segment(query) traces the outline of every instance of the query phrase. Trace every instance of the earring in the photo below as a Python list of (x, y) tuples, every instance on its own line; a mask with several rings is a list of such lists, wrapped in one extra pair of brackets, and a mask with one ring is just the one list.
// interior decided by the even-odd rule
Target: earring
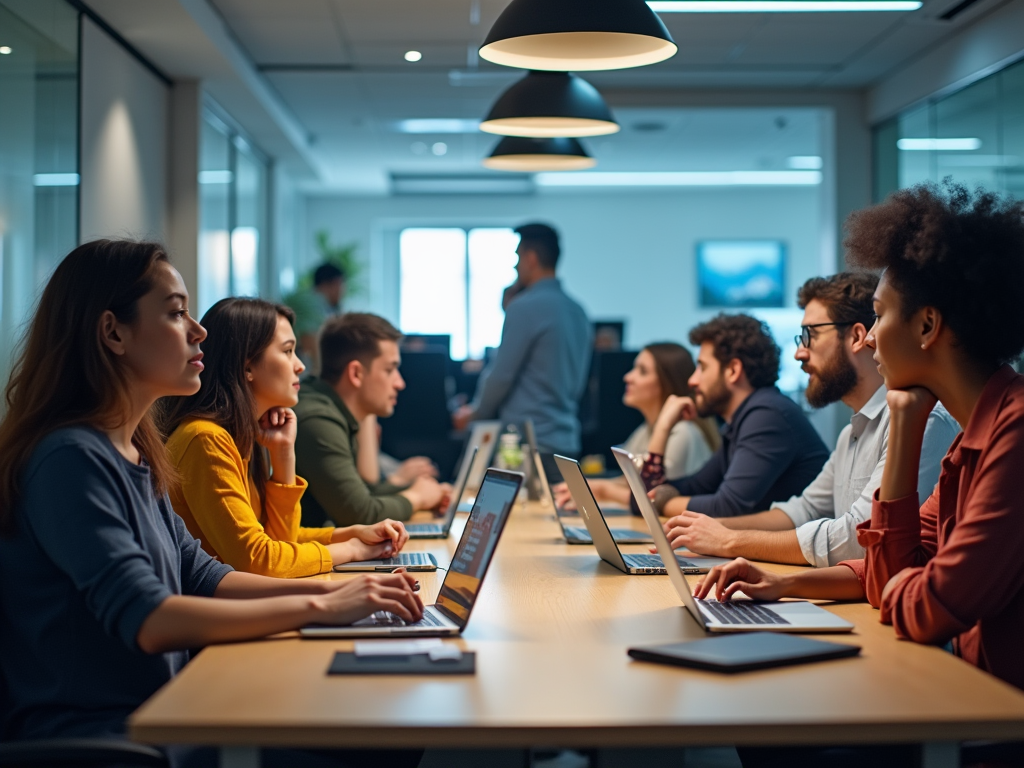
[(922, 350), (926, 349), (926, 345), (924, 344), (922, 344), (921, 347)]

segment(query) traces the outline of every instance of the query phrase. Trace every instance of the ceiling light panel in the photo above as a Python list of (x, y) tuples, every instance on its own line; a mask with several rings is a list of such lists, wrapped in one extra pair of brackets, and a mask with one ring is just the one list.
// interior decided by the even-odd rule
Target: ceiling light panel
[(977, 138), (902, 138), (897, 141), (897, 148), (904, 151), (971, 151), (980, 149), (983, 143)]
[(918, 10), (923, 4), (918, 0), (649, 0), (648, 5), (657, 13), (812, 13), (835, 12), (908, 12)]
[(561, 174), (541, 173), (535, 178), (536, 185), (543, 187), (709, 187), (732, 186), (812, 186), (821, 184), (822, 176), (820, 171), (691, 171), (687, 172), (594, 172), (579, 174)]

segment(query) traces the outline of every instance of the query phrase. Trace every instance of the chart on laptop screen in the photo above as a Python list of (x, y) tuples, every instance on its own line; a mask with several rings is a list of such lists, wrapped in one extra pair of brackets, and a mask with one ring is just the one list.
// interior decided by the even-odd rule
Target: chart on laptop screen
[(474, 510), (471, 515), (437, 599), (437, 605), (462, 619), (467, 618), (474, 602), (483, 574), (497, 544), (503, 521), (515, 502), (519, 484), (490, 476), (483, 484)]

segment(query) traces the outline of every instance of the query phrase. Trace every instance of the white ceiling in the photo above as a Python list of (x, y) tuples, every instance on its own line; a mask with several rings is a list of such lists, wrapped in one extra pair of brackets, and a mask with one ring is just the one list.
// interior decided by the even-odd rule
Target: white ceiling
[[(133, 37), (145, 39), (143, 7), (181, 3), (186, 8), (204, 2), (222, 18), (225, 26), (306, 133), (322, 179), (311, 187), (353, 193), (385, 193), (390, 173), (475, 173), (496, 139), (482, 134), (411, 136), (396, 132), (395, 122), (409, 118), (479, 118), (520, 73), (479, 61), (474, 53), (508, 0), (145, 0), (93, 0), (105, 7), (135, 6)], [(980, 0), (950, 23), (936, 18), (961, 0), (926, 0), (923, 9), (912, 13), (716, 14), (666, 14), (662, 17), (681, 49), (675, 57), (656, 66), (586, 75), (599, 88), (641, 92), (645, 89), (865, 89), (923, 53), (1006, 0)], [(625, 130), (616, 135), (587, 144), (603, 170), (752, 170), (781, 167), (787, 154), (817, 154), (817, 114), (812, 110), (698, 110), (629, 108), (615, 111)], [(402, 57), (410, 48), (423, 52), (422, 61), (408, 64)], [(435, 156), (429, 149), (439, 141), (448, 146), (444, 156)], [(642, 122), (664, 125), (662, 131), (635, 130)], [(785, 119), (786, 128), (777, 128), (778, 117)], [(148, 38), (162, 35), (155, 27)]]

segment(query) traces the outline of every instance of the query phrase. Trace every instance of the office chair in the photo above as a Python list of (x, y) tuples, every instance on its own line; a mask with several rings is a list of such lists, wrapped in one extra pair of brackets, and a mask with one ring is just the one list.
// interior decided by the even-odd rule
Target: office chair
[(164, 754), (154, 748), (115, 739), (48, 739), (33, 741), (0, 743), (0, 768), (168, 768), (169, 764)]

